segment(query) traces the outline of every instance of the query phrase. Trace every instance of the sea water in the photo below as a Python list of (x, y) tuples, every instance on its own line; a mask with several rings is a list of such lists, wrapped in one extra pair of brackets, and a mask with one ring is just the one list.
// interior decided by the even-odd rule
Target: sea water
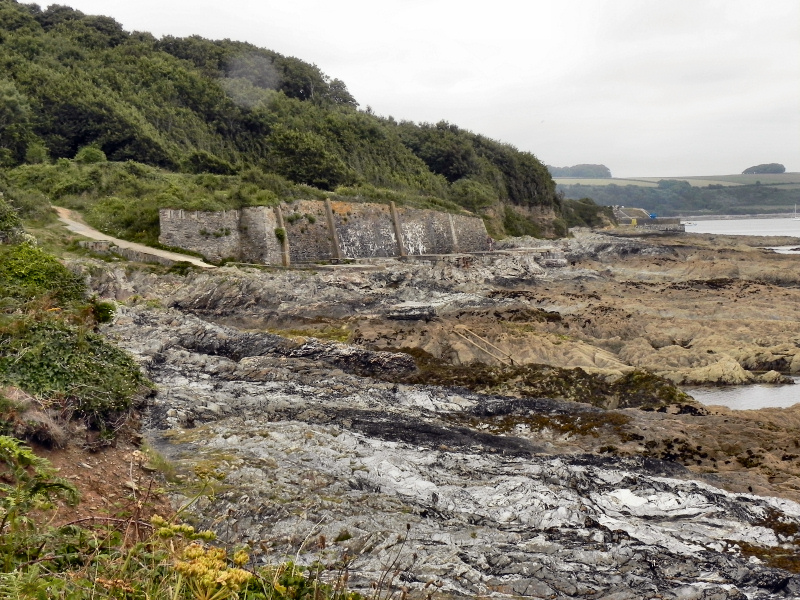
[[(770, 407), (788, 407), (800, 402), (800, 378), (795, 378), (795, 384), (773, 385), (764, 384), (715, 388), (692, 388), (683, 390), (700, 402), (707, 405), (721, 405), (740, 410)], [(785, 236), (800, 237), (800, 221), (789, 217), (781, 218), (755, 218), (686, 220), (686, 231), (690, 233), (706, 233), (724, 235)], [(800, 254), (800, 245), (773, 248), (777, 253)]]
[[(704, 233), (724, 235), (780, 236), (790, 236), (800, 238), (800, 219), (795, 220), (791, 216), (781, 218), (748, 218), (702, 219), (698, 220), (690, 219), (683, 220), (686, 232), (691, 233)], [(800, 254), (800, 245), (774, 247), (775, 252), (791, 254)]]
[(707, 388), (690, 388), (682, 390), (701, 403), (707, 405), (721, 405), (740, 410), (755, 409), (770, 407), (778, 407), (785, 408), (800, 403), (800, 378), (793, 378), (796, 384), (759, 384), (753, 385)]

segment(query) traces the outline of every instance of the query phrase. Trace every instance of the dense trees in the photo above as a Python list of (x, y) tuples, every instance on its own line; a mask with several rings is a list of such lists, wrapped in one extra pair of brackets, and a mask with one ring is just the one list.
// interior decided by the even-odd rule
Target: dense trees
[(762, 164), (750, 167), (746, 169), (741, 173), (745, 174), (768, 174), (785, 173), (785, 166), (781, 164), (777, 163), (769, 163), (767, 164)]
[(662, 216), (696, 214), (745, 214), (779, 212), (789, 210), (798, 200), (798, 190), (794, 189), (761, 185), (745, 185), (731, 186), (711, 185), (700, 187), (691, 185), (685, 181), (664, 179), (659, 181), (656, 187), (646, 187), (634, 185), (558, 185), (559, 192), (572, 199), (589, 197), (599, 204), (606, 206), (618, 205), (639, 207)]
[(18, 163), (23, 161), (29, 144), (32, 140), (31, 126), (30, 121), (32, 114), (27, 98), (20, 92), (14, 82), (6, 79), (0, 79), (0, 166)]
[[(255, 171), (282, 176), (291, 185), (302, 184), (331, 192), (346, 186), (348, 195), (375, 195), (381, 188), (405, 198), (426, 198), (425, 202), (445, 206), (453, 202), (468, 209), (495, 215), (499, 224), (505, 203), (527, 210), (534, 208), (556, 215), (561, 208), (552, 179), (544, 165), (532, 154), (445, 123), (417, 124), (378, 117), (369, 110), (362, 111), (342, 80), (329, 78), (314, 65), (248, 44), (229, 40), (213, 41), (196, 36), (155, 38), (147, 33), (126, 31), (109, 17), (92, 16), (59, 4), (44, 8), (11, 0), (0, 1), (0, 168), (78, 158), (82, 162), (104, 155), (110, 162), (131, 161), (180, 173), (228, 176)], [(84, 195), (92, 182), (80, 182), (70, 175), (54, 193)], [(181, 195), (174, 192), (161, 196), (163, 203)], [(251, 182), (255, 196), (268, 191)]]
[(548, 165), (547, 168), (553, 177), (572, 178), (612, 178), (610, 170), (605, 165), (599, 164), (580, 164), (569, 167), (556, 167)]
[[(430, 170), (442, 176), (452, 184), (464, 180), (483, 185), (484, 189), (492, 190), (496, 198), (522, 206), (539, 206), (558, 210), (558, 200), (555, 194), (555, 186), (544, 165), (532, 154), (519, 151), (512, 146), (498, 142), (459, 128), (442, 120), (435, 125), (429, 124), (416, 125), (409, 122), (402, 122), (397, 127), (404, 144), (423, 160)], [(463, 192), (455, 189), (456, 197)]]

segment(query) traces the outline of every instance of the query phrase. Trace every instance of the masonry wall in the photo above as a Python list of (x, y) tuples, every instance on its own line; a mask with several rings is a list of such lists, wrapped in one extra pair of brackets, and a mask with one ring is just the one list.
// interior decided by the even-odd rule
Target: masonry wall
[[(303, 263), (343, 258), (398, 257), (401, 252), (390, 207), (384, 204), (331, 202), (330, 207), (334, 230), (330, 231), (325, 201), (300, 200), (280, 206), (286, 231), (291, 263)], [(198, 252), (213, 261), (229, 258), (264, 264), (282, 264), (282, 247), (274, 231), (279, 227), (276, 209), (264, 207), (251, 207), (239, 211), (213, 212), (190, 212), (161, 209), (161, 243)], [(443, 254), (489, 250), (488, 234), (481, 218), (420, 209), (397, 208), (404, 253), (410, 255)]]
[(400, 255), (389, 205), (333, 202), (332, 207), (339, 245), (342, 255), (349, 258), (386, 257), (396, 256)]
[(458, 239), (459, 251), (488, 251), (490, 248), (490, 239), (484, 223), (483, 219), (461, 215), (452, 215), (453, 220)]
[(171, 209), (161, 209), (159, 213), (160, 219), (160, 229), (159, 242), (164, 245), (188, 250), (202, 254), (209, 260), (217, 262), (225, 258), (240, 259), (242, 246), (240, 233), (239, 212), (235, 210), (218, 212), (190, 211)]
[(296, 263), (320, 261), (325, 261), (334, 258), (329, 231), (327, 225), (324, 203), (317, 201), (299, 200), (292, 203), (281, 205), (290, 251), (291, 262)]
[(281, 245), (275, 233), (278, 223), (274, 209), (267, 207), (249, 207), (240, 210), (240, 229), (241, 249), (239, 255), (242, 261), (263, 264), (281, 264)]
[(406, 251), (409, 255), (430, 254), (444, 254), (453, 252), (455, 247), (450, 225), (449, 214), (434, 211), (407, 209), (400, 209), (401, 230)]

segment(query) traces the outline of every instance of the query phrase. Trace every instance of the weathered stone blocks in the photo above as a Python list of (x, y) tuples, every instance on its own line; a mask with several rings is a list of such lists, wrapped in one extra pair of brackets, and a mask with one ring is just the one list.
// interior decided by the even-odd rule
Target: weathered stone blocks
[[(288, 242), (290, 262), (295, 263), (322, 261), (338, 258), (360, 258), (484, 251), (489, 249), (489, 237), (481, 218), (464, 215), (457, 215), (424, 209), (398, 208), (394, 211), (387, 204), (330, 202), (330, 215), (323, 201), (299, 200), (280, 206), (284, 224), (284, 236)], [(161, 233), (159, 240), (162, 244), (198, 252), (214, 262), (227, 258), (263, 264), (281, 264), (282, 245), (276, 231), (279, 226), (276, 209), (265, 207), (249, 207), (244, 209), (219, 212), (194, 212), (171, 209), (160, 210)]]

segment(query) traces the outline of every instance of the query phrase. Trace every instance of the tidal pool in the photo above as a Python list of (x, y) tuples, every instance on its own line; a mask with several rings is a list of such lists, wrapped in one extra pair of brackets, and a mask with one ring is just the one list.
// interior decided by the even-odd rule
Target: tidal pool
[(788, 407), (800, 402), (800, 377), (794, 377), (795, 384), (776, 385), (772, 384), (761, 384), (741, 386), (722, 387), (686, 388), (682, 390), (703, 404), (708, 405), (722, 405), (734, 409), (743, 410), (773, 407)]

